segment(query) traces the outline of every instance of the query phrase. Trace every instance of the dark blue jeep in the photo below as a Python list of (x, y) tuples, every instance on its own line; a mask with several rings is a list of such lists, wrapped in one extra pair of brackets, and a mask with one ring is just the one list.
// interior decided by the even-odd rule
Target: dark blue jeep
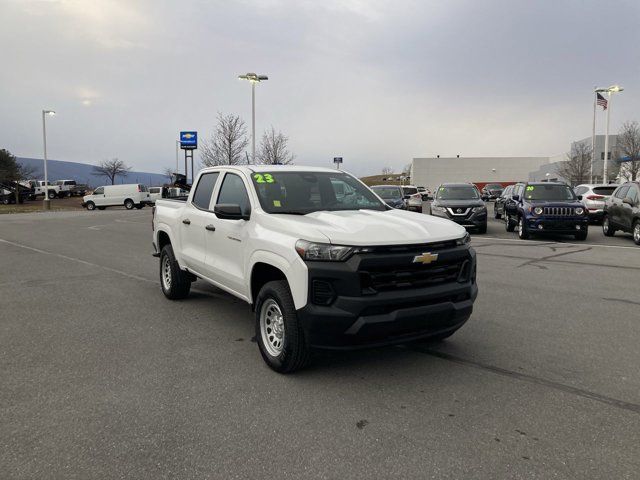
[(588, 233), (588, 210), (581, 201), (581, 196), (576, 196), (571, 188), (567, 184), (556, 182), (537, 182), (535, 183), (519, 183), (514, 186), (511, 198), (507, 199), (504, 209), (506, 230), (512, 232), (518, 227), (518, 236), (522, 239), (527, 239), (533, 234), (550, 234), (573, 235), (576, 240), (586, 240)]

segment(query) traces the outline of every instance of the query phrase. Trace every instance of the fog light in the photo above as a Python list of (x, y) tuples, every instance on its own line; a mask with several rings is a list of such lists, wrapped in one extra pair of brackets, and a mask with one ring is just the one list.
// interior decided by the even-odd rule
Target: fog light
[(542, 224), (539, 224), (538, 227), (539, 230), (543, 230), (543, 228), (544, 228)]
[(581, 226), (579, 225), (577, 225), (575, 226), (576, 230), (580, 230)]

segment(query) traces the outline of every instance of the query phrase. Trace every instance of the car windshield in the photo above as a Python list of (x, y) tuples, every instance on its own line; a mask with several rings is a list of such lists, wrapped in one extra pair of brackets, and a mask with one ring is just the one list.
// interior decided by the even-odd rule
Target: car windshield
[(369, 209), (382, 211), (389, 209), (373, 193), (356, 179), (343, 172), (336, 172), (274, 171), (272, 172), (256, 172), (251, 175), (261, 205), (264, 211), (268, 213), (301, 214), (302, 215), (319, 211), (335, 211)]
[(463, 200), (476, 199), (480, 198), (478, 192), (476, 188), (470, 185), (464, 185), (450, 186), (442, 185), (438, 190), (437, 199), (442, 200)]
[(488, 184), (484, 187), (491, 190), (499, 190), (503, 189), (502, 185), (498, 184)]
[(565, 185), (547, 185), (537, 184), (535, 185), (530, 185), (526, 186), (524, 194), (525, 199), (530, 200), (575, 200), (576, 196), (569, 186)]
[(402, 197), (402, 193), (399, 187), (385, 187), (375, 186), (370, 188), (379, 196), (384, 199), (396, 199)]
[(402, 189), (404, 193), (404, 195), (413, 195), (418, 193), (418, 189), (414, 187), (402, 187)]

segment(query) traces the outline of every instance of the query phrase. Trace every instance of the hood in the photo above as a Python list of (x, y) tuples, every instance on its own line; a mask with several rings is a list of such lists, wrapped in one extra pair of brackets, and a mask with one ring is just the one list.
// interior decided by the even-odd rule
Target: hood
[(480, 199), (471, 199), (469, 200), (437, 200), (432, 203), (433, 206), (448, 207), (452, 208), (459, 207), (471, 207), (482, 206), (486, 204)]
[(584, 205), (581, 201), (575, 200), (568, 201), (556, 200), (527, 200), (526, 203), (533, 207), (538, 206), (547, 206), (570, 207), (584, 207)]
[(446, 219), (396, 209), (384, 211), (361, 210), (339, 211), (324, 211), (303, 215), (261, 214), (260, 223), (266, 227), (286, 232), (296, 232), (290, 234), (305, 240), (343, 245), (364, 246), (418, 244), (456, 239), (465, 235), (466, 229)]

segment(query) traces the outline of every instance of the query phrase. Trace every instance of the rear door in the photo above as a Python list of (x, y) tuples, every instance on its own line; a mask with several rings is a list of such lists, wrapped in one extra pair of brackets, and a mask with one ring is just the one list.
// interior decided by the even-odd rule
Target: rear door
[(629, 189), (629, 185), (623, 185), (616, 190), (611, 198), (611, 204), (609, 210), (610, 222), (613, 222), (617, 227), (622, 227), (621, 210), (622, 212), (622, 201), (626, 196)]
[(638, 201), (638, 194), (636, 186), (632, 184), (629, 188), (627, 192), (626, 196), (624, 200), (621, 204), (620, 211), (620, 222), (622, 228), (627, 231), (631, 232), (632, 228), (634, 207), (635, 207)]
[[(229, 220), (216, 218), (212, 221), (216, 231), (208, 231), (206, 236), (207, 250), (206, 264), (207, 271), (212, 272), (211, 279), (241, 295), (248, 297), (248, 291), (245, 279), (245, 247), (251, 220)], [(216, 204), (237, 204), (245, 214), (250, 214), (251, 208), (248, 192), (249, 186), (241, 175), (237, 173), (227, 172), (221, 182), (217, 194)]]
[(186, 266), (196, 272), (208, 277), (205, 261), (206, 253), (206, 228), (215, 217), (211, 209), (212, 196), (220, 172), (210, 172), (202, 174), (199, 178), (192, 197), (182, 210), (178, 226), (180, 233), (182, 259)]

